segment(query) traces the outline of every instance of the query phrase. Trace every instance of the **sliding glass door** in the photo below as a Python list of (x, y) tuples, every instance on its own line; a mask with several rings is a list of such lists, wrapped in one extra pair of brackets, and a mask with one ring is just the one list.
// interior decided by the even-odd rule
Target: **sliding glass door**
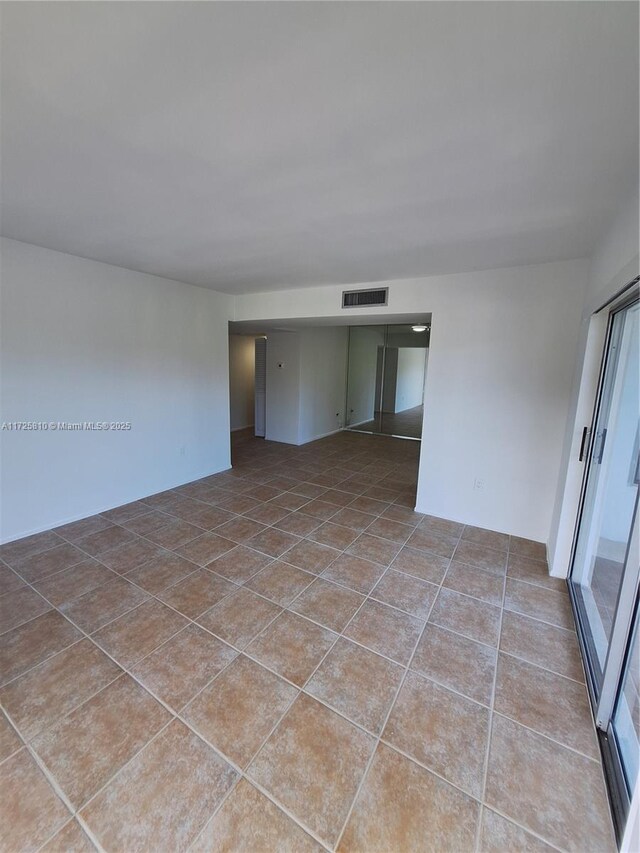
[(585, 430), (583, 441), (587, 465), (580, 516), (575, 541), (570, 582), (597, 725), (603, 734), (609, 757), (610, 778), (621, 812), (625, 811), (637, 776), (639, 731), (638, 672), (638, 589), (640, 573), (638, 498), (640, 474), (640, 309), (636, 290), (633, 295), (611, 312), (597, 404), (591, 430)]

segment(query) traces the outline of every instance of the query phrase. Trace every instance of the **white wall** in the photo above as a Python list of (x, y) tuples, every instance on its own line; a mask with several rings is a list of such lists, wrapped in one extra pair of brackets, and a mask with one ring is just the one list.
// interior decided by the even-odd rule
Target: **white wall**
[(1, 421), (131, 421), (129, 432), (0, 431), (2, 467), (1, 538), (5, 541), (80, 518), (229, 467), (228, 330), (231, 298), (212, 291), (79, 258), (10, 240), (1, 240)]
[(300, 339), (297, 332), (271, 332), (267, 335), (266, 354), (266, 428), (265, 439), (293, 444), (298, 444), (300, 412)]
[(232, 431), (253, 426), (255, 417), (254, 396), (255, 374), (255, 340), (254, 336), (238, 335), (229, 335), (229, 385), (230, 407), (230, 427)]
[[(389, 282), (389, 303), (386, 308), (350, 309), (350, 317), (365, 316), (381, 321), (390, 314), (433, 314), (425, 397), (429, 404), (424, 418), (417, 504), (418, 510), (543, 541), (548, 541), (573, 375), (588, 261), (580, 260), (496, 270)], [(340, 308), (341, 285), (236, 296), (236, 320), (345, 317)], [(485, 482), (482, 490), (473, 489), (475, 478)]]
[(591, 422), (607, 325), (607, 311), (593, 314), (639, 272), (639, 203), (637, 186), (628, 199), (616, 213), (595, 251), (589, 264), (587, 286), (581, 309), (582, 318), (577, 349), (576, 364), (569, 401), (569, 408), (554, 504), (548, 547), (551, 573), (562, 578), (567, 576), (585, 463), (579, 462), (579, 451), (583, 428)]
[(423, 403), (426, 350), (413, 347), (399, 347), (398, 354), (395, 407), (395, 412), (401, 412), (419, 406)]
[(344, 426), (344, 417), (346, 384), (348, 329), (344, 327), (304, 329), (300, 334), (301, 340), (300, 406), (298, 443), (302, 444), (332, 433)]
[(352, 327), (349, 339), (348, 366), (348, 398), (346, 418), (346, 423), (352, 427), (372, 420), (374, 416), (374, 407), (376, 399), (376, 379), (378, 348), (384, 344), (384, 328), (356, 327)]
[(331, 433), (342, 427), (344, 415), (348, 329), (327, 327), (323, 328), (306, 328), (300, 332), (270, 332), (267, 337), (266, 419), (266, 438), (296, 445), (303, 444)]

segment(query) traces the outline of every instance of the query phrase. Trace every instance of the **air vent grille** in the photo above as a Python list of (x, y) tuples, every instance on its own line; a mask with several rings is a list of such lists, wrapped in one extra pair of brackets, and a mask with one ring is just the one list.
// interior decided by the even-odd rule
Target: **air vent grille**
[(381, 288), (377, 289), (369, 289), (343, 292), (342, 308), (357, 307), (370, 307), (383, 305), (387, 305), (388, 299), (388, 288)]

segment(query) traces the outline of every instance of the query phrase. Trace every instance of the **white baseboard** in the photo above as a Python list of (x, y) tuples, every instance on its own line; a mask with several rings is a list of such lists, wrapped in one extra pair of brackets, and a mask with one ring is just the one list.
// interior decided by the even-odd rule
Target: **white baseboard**
[(254, 423), (252, 423), (244, 426), (236, 427), (231, 429), (232, 433), (256, 427)]

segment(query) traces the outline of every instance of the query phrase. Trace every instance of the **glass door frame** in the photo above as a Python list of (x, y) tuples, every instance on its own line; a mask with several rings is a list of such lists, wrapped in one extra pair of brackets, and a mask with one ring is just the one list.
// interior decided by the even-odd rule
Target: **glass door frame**
[(622, 767), (622, 760), (613, 728), (613, 717), (623, 678), (635, 621), (638, 617), (638, 600), (640, 584), (640, 564), (632, 562), (640, 551), (639, 498), (637, 494), (633, 515), (630, 537), (625, 555), (622, 582), (618, 593), (612, 629), (604, 665), (600, 667), (597, 652), (590, 632), (586, 607), (578, 590), (579, 584), (572, 579), (576, 558), (580, 528), (585, 514), (587, 496), (597, 436), (596, 430), (603, 407), (606, 403), (606, 381), (613, 354), (612, 349), (615, 317), (640, 300), (637, 278), (600, 309), (609, 311), (607, 328), (592, 419), (581, 449), (581, 458), (586, 460), (569, 565), (568, 588), (586, 675), (586, 680), (602, 754), (617, 836), (621, 839), (630, 805), (630, 794)]

